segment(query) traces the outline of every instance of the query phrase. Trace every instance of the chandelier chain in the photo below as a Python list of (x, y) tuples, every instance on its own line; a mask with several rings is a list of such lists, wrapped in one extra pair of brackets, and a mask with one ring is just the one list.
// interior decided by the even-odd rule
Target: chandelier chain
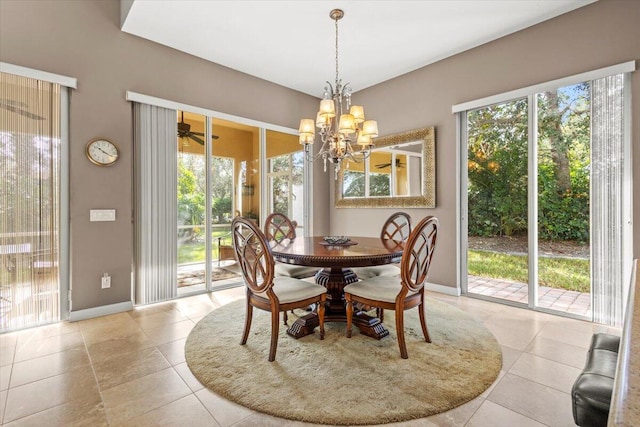
[(338, 85), (339, 73), (339, 64), (338, 57), (339, 59), (338, 52), (339, 45), (338, 40), (338, 18), (336, 18), (335, 21), (335, 46), (336, 52), (335, 56), (336, 70), (336, 74), (335, 78), (336, 86)]

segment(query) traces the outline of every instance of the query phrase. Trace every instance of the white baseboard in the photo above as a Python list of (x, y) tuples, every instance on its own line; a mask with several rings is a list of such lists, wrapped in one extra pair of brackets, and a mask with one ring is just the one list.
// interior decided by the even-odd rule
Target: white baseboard
[(440, 293), (453, 296), (460, 296), (461, 292), (459, 288), (457, 287), (453, 287), (436, 284), (431, 283), (427, 283), (425, 286), (426, 290)]
[(77, 321), (84, 320), (97, 317), (128, 311), (133, 309), (133, 305), (131, 301), (126, 301), (128, 302), (123, 302), (109, 305), (74, 311), (70, 311), (69, 321)]

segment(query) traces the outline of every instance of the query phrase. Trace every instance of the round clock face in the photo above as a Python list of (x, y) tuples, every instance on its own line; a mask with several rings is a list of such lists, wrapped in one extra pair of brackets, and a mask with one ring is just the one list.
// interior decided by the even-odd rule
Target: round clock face
[(105, 166), (111, 165), (117, 161), (119, 154), (118, 149), (115, 144), (108, 140), (100, 138), (90, 141), (87, 145), (86, 150), (86, 154), (89, 160), (96, 165)]

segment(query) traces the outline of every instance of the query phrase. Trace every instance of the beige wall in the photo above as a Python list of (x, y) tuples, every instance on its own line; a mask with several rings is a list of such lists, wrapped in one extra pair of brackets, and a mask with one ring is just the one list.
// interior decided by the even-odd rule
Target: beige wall
[[(132, 110), (124, 95), (128, 90), (296, 129), (300, 117), (312, 117), (318, 107), (316, 99), (199, 59), (119, 31), (119, 0), (86, 0), (12, 1), (0, 0), (0, 61), (78, 78), (78, 89), (71, 94), (71, 223), (73, 306), (76, 310), (130, 300), (131, 243)], [(377, 117), (382, 136), (431, 125), (436, 126), (437, 182), (437, 207), (433, 209), (407, 209), (415, 220), (432, 213), (440, 217), (442, 229), (436, 261), (429, 281), (449, 286), (456, 286), (455, 118), (451, 112), (451, 105), (626, 61), (640, 59), (640, 1), (600, 0), (594, 4), (355, 94), (354, 101), (366, 107), (368, 116)], [(334, 209), (329, 189), (333, 184), (333, 173), (323, 173), (321, 161), (314, 164), (314, 185), (313, 222), (316, 235), (328, 232), (330, 222), (332, 234), (378, 235), (379, 227), (394, 209), (369, 209), (365, 215), (352, 209)], [(112, 168), (99, 168), (91, 165), (84, 156), (85, 143), (97, 135), (117, 141), (123, 158)], [(640, 187), (640, 150), (638, 146), (640, 131), (640, 72), (633, 75), (633, 109), (634, 181), (636, 189)], [(92, 208), (116, 208), (119, 215), (115, 223), (89, 223), (88, 211)], [(112, 274), (112, 289), (101, 290), (98, 280), (104, 271)], [(637, 225), (634, 235), (635, 256), (640, 252), (640, 229)], [(634, 219), (640, 225), (640, 196), (634, 202)]]
[[(124, 99), (127, 90), (282, 126), (297, 129), (299, 118), (313, 115), (317, 108), (317, 99), (208, 62), (120, 31), (120, 0), (4, 1), (0, 2), (0, 61), (77, 78), (78, 88), (72, 91), (70, 99), (70, 204), (71, 236), (71, 272), (73, 311), (131, 300), (132, 226), (132, 106)], [(97, 136), (106, 137), (116, 142), (122, 152), (118, 164), (108, 168), (95, 167), (83, 155), (86, 142)], [(328, 182), (318, 178), (314, 189), (318, 203), (314, 209), (325, 209), (325, 213), (315, 218), (316, 233), (328, 231)], [(116, 222), (89, 222), (89, 210), (93, 208), (115, 208), (118, 214)], [(99, 278), (105, 271), (112, 275), (112, 288), (101, 290)]]
[[(456, 118), (451, 112), (452, 105), (532, 85), (627, 61), (640, 59), (640, 1), (601, 0), (595, 3), (519, 32), (354, 94), (354, 102), (365, 106), (368, 116), (377, 118), (381, 136), (432, 125), (436, 127), (437, 187), (436, 209), (406, 209), (415, 222), (427, 214), (439, 216), (441, 228), (435, 262), (430, 273), (429, 282), (456, 287)], [(378, 235), (378, 228), (395, 209), (370, 209), (365, 216), (353, 209), (331, 209), (331, 234)], [(633, 143), (634, 183), (636, 196), (634, 202), (634, 252), (636, 258), (640, 252), (640, 165), (640, 70), (632, 76)], [(358, 76), (349, 76), (352, 81)]]

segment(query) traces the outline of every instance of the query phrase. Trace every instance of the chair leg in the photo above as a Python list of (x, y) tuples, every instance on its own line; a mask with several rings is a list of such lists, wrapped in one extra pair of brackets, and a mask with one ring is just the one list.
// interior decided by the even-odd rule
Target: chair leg
[(381, 323), (384, 321), (384, 309), (382, 308), (376, 308), (376, 317), (378, 317)]
[(272, 326), (271, 331), (271, 337), (269, 357), (268, 360), (271, 362), (275, 360), (275, 356), (277, 347), (278, 336), (279, 330), (279, 311), (272, 310), (272, 314), (271, 325)]
[(406, 359), (408, 358), (408, 356), (405, 339), (404, 324), (404, 310), (400, 310), (396, 309), (395, 318), (396, 316), (396, 332), (399, 346), (400, 350), (401, 358)]
[(325, 335), (324, 322), (325, 310), (326, 294), (322, 294), (320, 302), (317, 307), (317, 311), (318, 315), (320, 332), (320, 339), (323, 340)]
[(283, 322), (285, 326), (288, 326), (288, 322), (287, 324), (288, 318), (287, 311), (284, 311), (283, 314)]
[(431, 340), (428, 331), (425, 314), (424, 310), (425, 310), (424, 302), (422, 302), (418, 307), (420, 321), (423, 333), (426, 342), (431, 343)]
[(248, 337), (252, 321), (253, 307), (249, 302), (248, 300), (247, 302), (246, 312), (245, 325), (243, 335), (240, 344), (242, 345), (246, 344)]
[(353, 301), (352, 303), (351, 295), (345, 292), (346, 308), (347, 321), (346, 330), (346, 334), (347, 338), (351, 338), (352, 334), (351, 327), (352, 329), (353, 311)]

